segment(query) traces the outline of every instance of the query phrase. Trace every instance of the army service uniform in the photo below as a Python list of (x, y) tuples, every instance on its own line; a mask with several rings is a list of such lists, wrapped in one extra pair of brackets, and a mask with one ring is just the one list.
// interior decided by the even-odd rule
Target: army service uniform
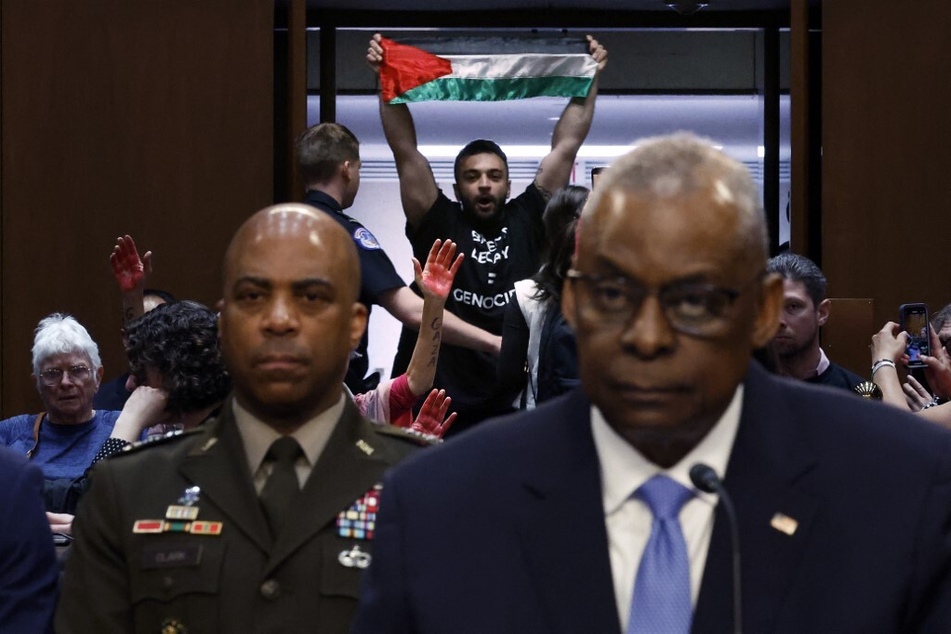
[(219, 418), (190, 433), (106, 460), (95, 468), (91, 490), (83, 500), (74, 526), (75, 542), (66, 565), (62, 596), (56, 615), (57, 632), (346, 632), (357, 605), (361, 572), (370, 563), (374, 516), (383, 472), (421, 445), (397, 428), (377, 426), (362, 418), (348, 398), (341, 416), (276, 540), (272, 540), (254, 485), (229, 399)]

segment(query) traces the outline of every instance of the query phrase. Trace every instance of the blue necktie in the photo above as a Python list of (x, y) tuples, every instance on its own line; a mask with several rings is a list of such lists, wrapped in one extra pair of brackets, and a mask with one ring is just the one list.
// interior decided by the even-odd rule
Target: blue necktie
[(627, 634), (688, 634), (692, 620), (692, 608), (690, 578), (690, 565), (685, 542), (678, 517), (681, 508), (693, 495), (692, 491), (666, 476), (656, 475), (642, 485), (634, 494), (649, 506), (654, 516), (650, 536), (639, 565), (632, 598)]

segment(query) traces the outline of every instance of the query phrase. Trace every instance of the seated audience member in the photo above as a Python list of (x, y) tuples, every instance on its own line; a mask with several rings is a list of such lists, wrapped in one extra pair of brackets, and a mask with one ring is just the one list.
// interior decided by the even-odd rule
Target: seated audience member
[(28, 463), (26, 457), (0, 446), (0, 552), (0, 632), (37, 634), (52, 631), (52, 618), (56, 600), (59, 570), (54, 551), (53, 540), (43, 512), (43, 475), (39, 468)]
[(432, 388), (442, 336), (443, 309), (457, 271), (464, 257), (463, 253), (455, 256), (456, 246), (452, 241), (437, 240), (431, 248), (424, 268), (414, 256), (413, 261), (416, 283), (423, 293), (423, 311), (415, 349), (406, 372), (395, 379), (383, 380), (374, 390), (353, 396), (362, 414), (371, 420), (408, 428), (439, 437), (450, 427), (455, 415), (446, 420), (436, 415), (441, 409), (443, 417), (452, 401), (443, 390), (434, 390), (428, 397), (415, 422), (412, 416), (412, 408), (420, 397)]
[(825, 296), (827, 283), (824, 275), (817, 265), (805, 256), (786, 252), (769, 259), (766, 271), (779, 274), (783, 277), (784, 299), (778, 332), (768, 345), (775, 371), (779, 374), (806, 381), (851, 390), (864, 381), (862, 377), (831, 362), (820, 345), (820, 328), (829, 320), (831, 303)]
[(546, 206), (543, 216), (546, 237), (540, 269), (533, 277), (515, 282), (515, 302), (508, 303), (503, 321), (503, 340), (497, 368), (498, 389), (502, 400), (516, 398), (519, 409), (531, 409), (538, 403), (565, 392), (577, 384), (577, 365), (574, 338), (561, 313), (560, 305), (562, 288), (574, 249), (577, 222), (590, 190), (579, 186), (569, 186), (555, 192)]
[[(47, 481), (62, 479), (72, 480), (82, 475), (102, 444), (110, 435), (119, 412), (93, 409), (93, 398), (99, 387), (103, 371), (97, 346), (85, 328), (72, 317), (61, 313), (54, 313), (40, 321), (35, 333), (33, 349), (33, 373), (45, 412), (19, 415), (0, 422), (0, 443), (27, 457), (42, 470)], [(57, 501), (47, 498), (47, 509), (57, 511)]]
[(134, 443), (146, 429), (152, 435), (162, 435), (166, 432), (193, 428), (215, 413), (231, 388), (231, 382), (223, 361), (218, 344), (217, 315), (203, 304), (185, 300), (162, 304), (128, 324), (126, 349), (130, 375), (127, 386), (134, 398), (140, 394), (147, 395), (133, 410), (124, 409), (114, 428), (112, 439)]
[[(113, 251), (110, 255), (110, 264), (122, 296), (123, 328), (131, 321), (161, 304), (175, 301), (174, 296), (162, 290), (145, 288), (146, 281), (152, 272), (152, 254), (150, 250), (140, 258), (135, 244), (131, 236), (118, 237)], [(94, 398), (94, 406), (98, 409), (121, 410), (132, 392), (125, 387), (129, 377), (128, 371), (104, 383)]]
[[(139, 440), (160, 437), (169, 432), (192, 429), (216, 413), (231, 388), (231, 381), (224, 364), (218, 344), (217, 315), (208, 308), (191, 300), (163, 304), (132, 321), (126, 329), (126, 350), (130, 372), (129, 385), (131, 396), (116, 421), (110, 437), (104, 441), (88, 467), (119, 452)], [(89, 487), (88, 472), (68, 483), (60, 513), (48, 514), (53, 531), (71, 536), (71, 524), (79, 499)]]
[(883, 402), (918, 413), (921, 417), (951, 429), (951, 402), (947, 402), (951, 394), (951, 354), (942, 344), (936, 329), (929, 330), (933, 355), (920, 355), (925, 365), (923, 372), (927, 381), (933, 392), (933, 396), (915, 379), (907, 367), (908, 359), (906, 352), (907, 333), (903, 332), (899, 324), (890, 321), (886, 323), (880, 331), (873, 336), (870, 348), (872, 363), (872, 381), (881, 389)]

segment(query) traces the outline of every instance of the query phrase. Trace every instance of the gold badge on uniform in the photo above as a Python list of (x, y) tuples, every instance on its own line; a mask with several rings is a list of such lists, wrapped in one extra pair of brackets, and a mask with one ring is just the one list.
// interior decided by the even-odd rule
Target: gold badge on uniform
[(789, 536), (794, 535), (798, 528), (798, 521), (782, 513), (776, 513), (772, 518), (770, 522), (771, 527)]
[(167, 618), (162, 622), (161, 629), (161, 634), (187, 634), (188, 630), (186, 626), (176, 619), (172, 618)]

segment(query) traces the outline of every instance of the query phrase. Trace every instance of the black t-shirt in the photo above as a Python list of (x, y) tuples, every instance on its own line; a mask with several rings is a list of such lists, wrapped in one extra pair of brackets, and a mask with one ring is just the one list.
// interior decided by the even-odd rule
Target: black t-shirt
[[(373, 234), (358, 221), (345, 214), (337, 201), (323, 192), (311, 190), (306, 195), (304, 202), (326, 213), (340, 224), (354, 240), (359, 257), (361, 272), (361, 281), (359, 301), (367, 308), (368, 314), (373, 304), (379, 304), (379, 296), (388, 291), (406, 285), (396, 271), (391, 261)], [(363, 393), (376, 385), (369, 385), (364, 381), (369, 365), (367, 356), (368, 334), (366, 331), (356, 351), (360, 355), (351, 359), (345, 382), (354, 393)]]
[[(450, 201), (442, 192), (416, 229), (407, 225), (406, 231), (416, 258), (423, 262), (436, 239), (452, 239), (465, 256), (456, 278), (445, 308), (465, 321), (495, 334), (501, 334), (505, 306), (513, 299), (515, 282), (532, 276), (537, 271), (544, 234), (542, 218), (546, 202), (534, 183), (520, 195), (505, 204), (496, 222), (478, 229), (463, 212), (461, 203)], [(493, 389), (496, 365), (495, 356), (443, 343), (437, 367), (435, 386), (446, 390), (453, 400), (452, 409), (460, 415), (448, 433), (452, 435), (489, 416), (499, 413), (485, 404)], [(416, 332), (404, 330), (394, 367), (394, 376), (404, 371), (415, 343)]]
[(831, 362), (828, 368), (823, 373), (809, 379), (808, 382), (836, 387), (851, 391), (857, 394), (854, 389), (857, 385), (865, 381), (862, 377), (844, 368)]

